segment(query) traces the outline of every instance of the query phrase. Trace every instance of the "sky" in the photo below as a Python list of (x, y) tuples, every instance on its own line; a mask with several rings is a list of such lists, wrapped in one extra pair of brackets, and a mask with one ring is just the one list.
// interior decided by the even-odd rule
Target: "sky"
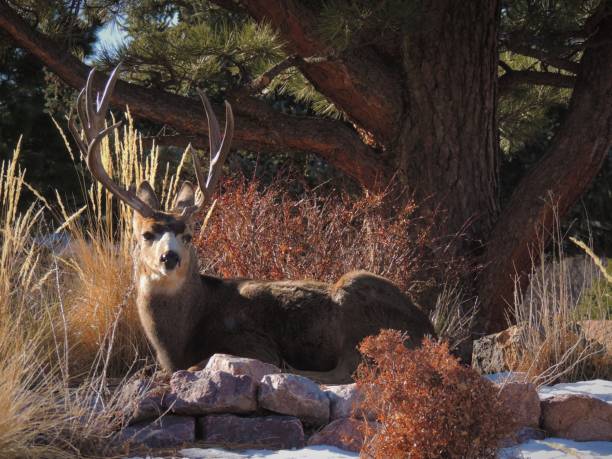
[(127, 35), (117, 27), (117, 21), (109, 21), (97, 32), (97, 41), (95, 48), (94, 55), (98, 55), (103, 48), (114, 48), (127, 40)]

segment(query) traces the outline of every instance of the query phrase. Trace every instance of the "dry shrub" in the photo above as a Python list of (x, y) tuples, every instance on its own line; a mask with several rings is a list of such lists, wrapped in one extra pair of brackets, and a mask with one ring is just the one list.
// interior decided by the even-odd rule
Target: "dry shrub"
[(426, 459), (431, 458), (476, 458), (495, 457), (495, 452), (501, 441), (513, 431), (509, 415), (498, 397), (498, 391), (495, 386), (470, 368), (460, 365), (455, 357), (450, 356), (447, 344), (426, 339), (421, 348), (411, 350), (403, 346), (407, 336), (395, 330), (383, 330), (379, 335), (366, 338), (359, 347), (365, 361), (357, 370), (357, 383), (364, 395), (364, 410), (374, 413), (380, 426), (378, 431), (364, 423), (366, 439), (361, 453), (366, 457)]
[(414, 203), (408, 203), (390, 218), (384, 208), (385, 194), (368, 194), (355, 198), (347, 195), (319, 196), (313, 191), (304, 193), (299, 199), (289, 194), (281, 181), (260, 191), (258, 182), (235, 179), (226, 181), (208, 225), (196, 242), (205, 269), (226, 277), (246, 277), (270, 280), (289, 279), (311, 279), (333, 282), (350, 270), (363, 269), (387, 277), (407, 293), (414, 293), (424, 285), (415, 280), (415, 272), (423, 268), (422, 252), (428, 241), (425, 229), (410, 237), (417, 229)]

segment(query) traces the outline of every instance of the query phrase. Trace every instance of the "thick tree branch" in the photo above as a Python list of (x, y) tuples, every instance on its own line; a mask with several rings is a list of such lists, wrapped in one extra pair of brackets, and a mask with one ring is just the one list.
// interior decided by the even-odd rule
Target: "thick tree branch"
[[(484, 259), (485, 268), (480, 280), (480, 294), (489, 332), (505, 327), (504, 304), (512, 302), (514, 285), (514, 272), (518, 277), (521, 286), (525, 286), (528, 280), (525, 270), (531, 264), (530, 255), (535, 250), (537, 254), (538, 243), (547, 243), (556, 214), (562, 217), (584, 192), (600, 169), (612, 143), (612, 45), (612, 5), (607, 1), (607, 14), (601, 22), (596, 33), (590, 38), (584, 53), (566, 118), (556, 134), (547, 153), (519, 184), (491, 234)], [(595, 42), (598, 46), (588, 46)], [(554, 207), (550, 205), (552, 198)]]
[(250, 87), (252, 92), (255, 93), (261, 92), (264, 89), (271, 83), (273, 79), (288, 68), (296, 66), (300, 59), (299, 57), (295, 56), (290, 56), (271, 68), (269, 69), (253, 81), (251, 82)]
[(508, 45), (508, 49), (513, 52), (519, 54), (537, 59), (543, 63), (554, 67), (574, 73), (577, 73), (579, 69), (579, 64), (575, 62), (555, 56), (552, 56), (544, 51), (525, 45)]
[[(242, 0), (241, 4), (255, 20), (268, 22), (278, 29), (283, 39), (287, 40), (287, 49), (289, 53), (298, 55), (305, 59), (298, 62), (298, 67), (315, 88), (349, 116), (356, 124), (373, 133), (379, 143), (383, 144), (387, 141), (393, 139), (399, 127), (398, 121), (402, 110), (400, 76), (396, 69), (388, 65), (373, 48), (361, 48), (357, 51), (315, 62), (306, 59), (326, 53), (327, 46), (321, 41), (316, 32), (316, 17), (312, 12), (297, 1), (269, 0)], [(212, 0), (223, 7), (227, 0)]]
[[(508, 70), (506, 63), (505, 70), (507, 71), (499, 78), (498, 83), (499, 91), (500, 95), (504, 95), (510, 91), (512, 87), (523, 84), (552, 86), (566, 88), (570, 88), (574, 87), (575, 81), (575, 77), (559, 73), (518, 70)], [(500, 61), (500, 66), (503, 66)]]
[[(356, 180), (366, 188), (374, 188), (385, 183), (391, 175), (381, 163), (375, 152), (362, 142), (358, 134), (344, 123), (321, 119), (289, 116), (272, 110), (266, 103), (240, 93), (227, 95), (233, 105), (236, 121), (234, 144), (245, 149), (284, 152), (291, 151), (317, 154)], [(193, 137), (195, 146), (206, 147), (203, 135), (206, 131), (206, 125), (201, 104), (196, 100), (119, 81), (116, 86), (111, 104), (122, 109), (127, 105), (135, 116), (171, 126), (181, 133)], [(32, 28), (2, 0), (0, 0), (0, 26), (16, 43), (34, 55), (66, 83), (75, 88), (82, 88), (90, 68), (42, 34)], [(214, 106), (216, 112), (223, 113), (222, 107)]]

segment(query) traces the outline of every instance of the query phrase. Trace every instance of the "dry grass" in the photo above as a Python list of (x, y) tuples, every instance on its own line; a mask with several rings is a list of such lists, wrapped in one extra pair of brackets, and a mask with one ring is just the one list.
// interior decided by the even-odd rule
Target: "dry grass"
[[(108, 193), (96, 185), (85, 191), (90, 206), (70, 214), (59, 197), (54, 205), (30, 189), (36, 197), (25, 208), (21, 198), (28, 185), (18, 165), (20, 151), (18, 146), (12, 158), (0, 165), (0, 372), (0, 449), (2, 457), (12, 458), (99, 457), (116, 454), (111, 439), (120, 422), (116, 392), (109, 384), (109, 376), (124, 376), (148, 351), (135, 311), (131, 279), (131, 213), (122, 205), (117, 209)], [(107, 141), (103, 146), (103, 159), (117, 180), (125, 184), (154, 176), (158, 159), (156, 150), (144, 161), (138, 138), (129, 122), (120, 141), (117, 135), (112, 149)], [(61, 250), (51, 243), (49, 224), (52, 214), (59, 223), (57, 233), (65, 234), (69, 244)], [(176, 179), (166, 173), (164, 185), (166, 190), (176, 187)]]
[(516, 344), (513, 348), (512, 367), (514, 371), (526, 372), (530, 379), (537, 385), (601, 378), (612, 379), (612, 357), (602, 344), (585, 336), (581, 322), (588, 320), (610, 320), (610, 290), (601, 272), (601, 262), (595, 263), (588, 257), (570, 258), (564, 257), (562, 239), (558, 233), (553, 244), (557, 252), (551, 255), (542, 250), (533, 258), (530, 286), (525, 293), (517, 289), (514, 303), (513, 320), (517, 325)]
[(384, 330), (379, 335), (365, 339), (359, 347), (365, 359), (357, 371), (357, 383), (365, 397), (361, 408), (376, 415), (380, 428), (374, 430), (368, 423), (364, 423), (365, 440), (361, 455), (365, 457), (426, 459), (441, 458), (480, 458), (493, 457), (500, 442), (513, 431), (514, 426), (508, 421), (511, 417), (497, 395), (498, 391), (494, 385), (470, 368), (460, 365), (457, 359), (450, 355), (447, 344), (425, 340), (421, 348), (410, 350), (404, 346), (406, 336), (395, 330)]

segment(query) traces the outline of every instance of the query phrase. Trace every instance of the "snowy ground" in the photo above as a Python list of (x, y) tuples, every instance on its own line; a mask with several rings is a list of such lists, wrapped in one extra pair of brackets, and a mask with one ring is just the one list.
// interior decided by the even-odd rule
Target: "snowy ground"
[[(612, 442), (575, 442), (570, 440), (553, 438), (549, 438), (545, 440), (533, 441), (511, 448), (506, 448), (500, 452), (500, 459), (571, 459), (612, 458)], [(278, 451), (258, 450), (248, 450), (237, 453), (213, 448), (208, 449), (192, 448), (181, 450), (179, 458), (188, 459), (331, 459), (359, 458), (358, 454), (345, 451), (329, 446), (314, 446), (298, 450), (282, 450)]]
[(500, 455), (500, 459), (512, 459), (516, 458), (533, 459), (563, 459), (612, 458), (612, 442), (577, 442), (565, 439), (553, 438), (551, 437), (544, 440), (532, 440), (513, 448), (507, 448), (501, 451)]
[[(249, 450), (238, 452), (227, 451), (222, 449), (214, 448), (200, 449), (202, 448), (191, 448), (180, 450), (180, 459), (266, 459), (335, 459), (356, 458), (360, 457), (357, 453), (353, 453), (330, 446), (312, 446), (297, 450), (280, 450), (276, 451), (264, 450)], [(161, 458), (154, 458), (147, 456), (147, 459), (163, 459)], [(142, 458), (130, 458), (133, 459), (144, 459)]]
[[(565, 439), (553, 438), (547, 438), (543, 440), (532, 440), (526, 443), (510, 448), (506, 448), (500, 452), (500, 459), (579, 459), (602, 458), (612, 459), (612, 442), (577, 442)], [(317, 446), (296, 450), (269, 451), (265, 450), (250, 450), (238, 452), (232, 452), (219, 449), (211, 449), (189, 448), (180, 451), (180, 457), (186, 459), (242, 459), (246, 458), (259, 459), (334, 459), (357, 458), (358, 454), (345, 451), (329, 446)], [(569, 394), (584, 394), (599, 398), (612, 405), (612, 381), (600, 380), (594, 380), (544, 387), (539, 389), (540, 399), (548, 398), (554, 395)], [(507, 374), (490, 375), (491, 380), (507, 379)]]
[(598, 379), (598, 380), (576, 382), (574, 383), (564, 383), (551, 386), (545, 386), (539, 389), (540, 399), (550, 398), (554, 395), (571, 394), (583, 394), (598, 398), (608, 403), (612, 404), (612, 381)]

